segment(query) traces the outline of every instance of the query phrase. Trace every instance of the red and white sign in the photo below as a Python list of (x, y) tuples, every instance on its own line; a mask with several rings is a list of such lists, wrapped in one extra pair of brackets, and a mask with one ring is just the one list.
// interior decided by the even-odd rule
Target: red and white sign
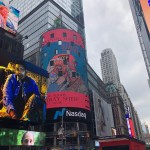
[(75, 108), (79, 108), (86, 109), (90, 111), (90, 105), (89, 98), (88, 96), (81, 93), (75, 92), (66, 91), (64, 92), (57, 92), (49, 93), (47, 94), (46, 103), (46, 107), (47, 109), (52, 108), (68, 107)]

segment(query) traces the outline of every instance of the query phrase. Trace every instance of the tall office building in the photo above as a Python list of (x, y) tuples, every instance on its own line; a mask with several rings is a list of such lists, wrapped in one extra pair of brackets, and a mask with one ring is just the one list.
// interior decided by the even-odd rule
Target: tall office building
[(83, 14), (82, 1), (80, 0), (31, 0), (33, 1), (27, 0), (24, 1), (20, 0), (12, 0), (10, 4), (20, 10), (20, 18), (18, 32), (23, 35), (23, 36), (28, 35), (28, 40), (24, 40), (23, 42), (24, 48), (24, 59), (34, 64), (39, 65), (39, 54), (40, 50), (39, 45), (40, 45), (39, 40), (40, 36), (46, 31), (52, 27), (56, 18), (61, 15), (62, 21), (65, 27), (69, 29), (72, 29), (78, 32), (84, 37), (84, 21)]
[[(149, 16), (150, 12), (150, 5), (148, 0), (129, 0), (130, 5), (133, 17), (139, 40), (145, 63), (148, 74), (149, 80), (150, 78), (150, 26), (149, 22), (150, 20)], [(150, 81), (148, 80), (149, 81), (149, 85), (150, 85)]]
[(118, 69), (117, 63), (115, 55), (114, 55), (112, 50), (109, 48), (105, 49), (104, 49), (101, 54), (101, 58), (100, 63), (101, 61), (102, 76), (103, 82), (106, 84), (111, 82), (115, 84), (116, 88), (119, 89), (120, 83), (120, 79)]

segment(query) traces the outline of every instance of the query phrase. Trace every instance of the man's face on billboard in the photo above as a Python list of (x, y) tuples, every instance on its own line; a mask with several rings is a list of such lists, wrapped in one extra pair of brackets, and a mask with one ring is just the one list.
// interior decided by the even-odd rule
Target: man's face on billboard
[(23, 79), (25, 76), (25, 69), (22, 65), (18, 64), (16, 64), (16, 75), (17, 75), (19, 79)]

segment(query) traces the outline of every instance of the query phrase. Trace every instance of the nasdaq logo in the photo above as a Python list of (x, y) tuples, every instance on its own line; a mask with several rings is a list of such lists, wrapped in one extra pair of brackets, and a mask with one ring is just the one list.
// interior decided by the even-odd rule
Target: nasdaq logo
[(63, 109), (60, 111), (56, 111), (56, 112), (53, 119), (55, 120), (59, 118), (57, 117), (63, 117), (64, 114), (66, 110), (65, 108), (61, 108)]

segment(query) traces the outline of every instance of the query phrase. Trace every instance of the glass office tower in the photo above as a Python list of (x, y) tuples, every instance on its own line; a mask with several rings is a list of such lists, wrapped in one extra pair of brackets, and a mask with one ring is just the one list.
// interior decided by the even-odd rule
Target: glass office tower
[(80, 0), (31, 0), (33, 1), (27, 0), (23, 0), (25, 1), (19, 0), (11, 0), (11, 5), (20, 10), (20, 18), (18, 32), (24, 36), (28, 35), (28, 39), (27, 39), (23, 41), (24, 49), (24, 59), (34, 64), (39, 65), (39, 50), (40, 52), (39, 45), (39, 39), (42, 34), (43, 33), (49, 29), (54, 25), (54, 20), (60, 15), (61, 15), (63, 24), (66, 28), (71, 29), (72, 29), (78, 32), (84, 37), (84, 21), (83, 14), (82, 1)]

